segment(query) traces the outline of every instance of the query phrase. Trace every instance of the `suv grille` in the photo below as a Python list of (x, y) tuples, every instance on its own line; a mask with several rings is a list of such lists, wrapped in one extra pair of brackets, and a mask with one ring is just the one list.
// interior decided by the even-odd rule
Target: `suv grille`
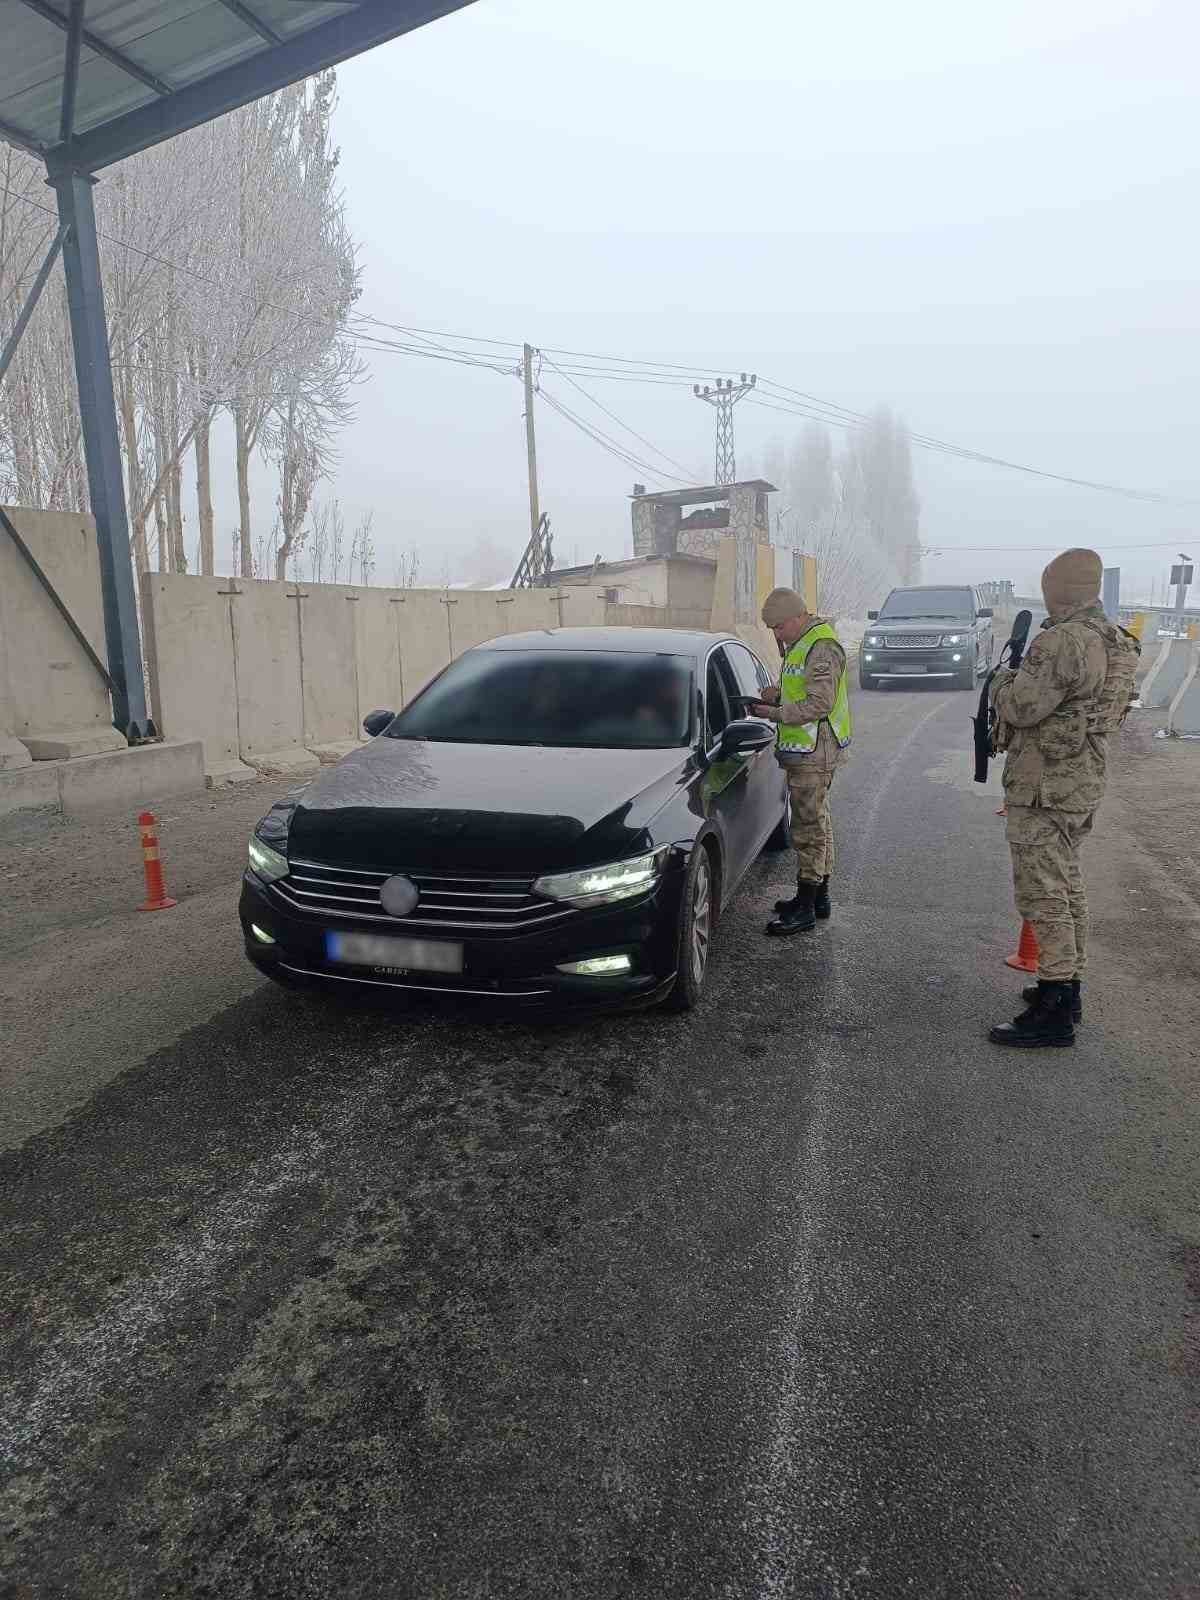
[(405, 918), (393, 918), (381, 907), (380, 888), (392, 873), (329, 866), (300, 860), (292, 862), (288, 876), (271, 884), (270, 889), (289, 907), (326, 920), (337, 919), (386, 923), (395, 928), (435, 928), (460, 934), (525, 932), (550, 925), (572, 914), (572, 909), (533, 895), (529, 878), (440, 876), (407, 873), (421, 896), (415, 911)]
[(941, 638), (940, 634), (893, 635), (885, 635), (885, 644), (887, 648), (898, 649), (924, 649), (935, 648), (939, 646)]

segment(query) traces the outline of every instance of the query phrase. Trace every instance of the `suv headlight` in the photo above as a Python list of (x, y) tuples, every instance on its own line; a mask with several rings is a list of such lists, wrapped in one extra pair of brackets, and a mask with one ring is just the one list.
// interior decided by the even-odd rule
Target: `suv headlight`
[(865, 644), (872, 646), (877, 646), (881, 644), (882, 640), (879, 635), (870, 635), (865, 638)]
[(942, 646), (956, 646), (965, 642), (966, 636), (960, 633), (942, 635), (941, 642)]
[(273, 882), (286, 876), (289, 870), (289, 864), (287, 858), (255, 835), (251, 835), (248, 847), (249, 866), (254, 873), (266, 882)]
[(667, 846), (650, 853), (610, 864), (567, 873), (549, 875), (538, 879), (533, 886), (534, 892), (550, 899), (571, 902), (584, 906), (603, 905), (639, 895), (651, 889), (663, 871), (669, 851)]

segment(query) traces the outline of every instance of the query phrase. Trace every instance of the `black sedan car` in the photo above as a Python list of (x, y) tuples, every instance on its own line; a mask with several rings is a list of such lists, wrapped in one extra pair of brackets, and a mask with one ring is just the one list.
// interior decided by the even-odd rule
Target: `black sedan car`
[(774, 727), (743, 714), (772, 676), (742, 642), (722, 635), (669, 630), (579, 628), (506, 636), (475, 648), (455, 660), (401, 712), (375, 711), (363, 723), (372, 739), (263, 817), (251, 839), (239, 911), (247, 954), (260, 971), (286, 985), (426, 992), (534, 1005), (695, 1005), (703, 988), (713, 927), (761, 850), (788, 844), (786, 781), (774, 755)]

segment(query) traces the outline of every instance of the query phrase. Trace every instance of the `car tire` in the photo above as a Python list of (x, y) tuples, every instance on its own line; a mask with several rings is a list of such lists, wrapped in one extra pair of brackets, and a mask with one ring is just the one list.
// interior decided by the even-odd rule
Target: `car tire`
[(700, 844), (693, 849), (680, 895), (679, 924), (677, 944), (677, 971), (675, 983), (662, 1005), (666, 1011), (681, 1015), (694, 1009), (702, 996), (714, 923), (716, 875), (713, 858), (706, 845)]

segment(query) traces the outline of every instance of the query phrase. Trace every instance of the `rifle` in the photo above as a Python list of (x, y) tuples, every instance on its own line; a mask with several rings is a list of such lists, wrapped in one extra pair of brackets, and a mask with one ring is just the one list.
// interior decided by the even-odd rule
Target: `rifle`
[(1018, 669), (1025, 651), (1032, 622), (1032, 612), (1024, 608), (1016, 615), (1010, 637), (1002, 649), (997, 665), (987, 674), (981, 692), (977, 714), (973, 719), (975, 764), (974, 781), (985, 784), (988, 776), (988, 761), (995, 754), (994, 741), (996, 718), (989, 702), (990, 686), (997, 670), (1002, 666)]

